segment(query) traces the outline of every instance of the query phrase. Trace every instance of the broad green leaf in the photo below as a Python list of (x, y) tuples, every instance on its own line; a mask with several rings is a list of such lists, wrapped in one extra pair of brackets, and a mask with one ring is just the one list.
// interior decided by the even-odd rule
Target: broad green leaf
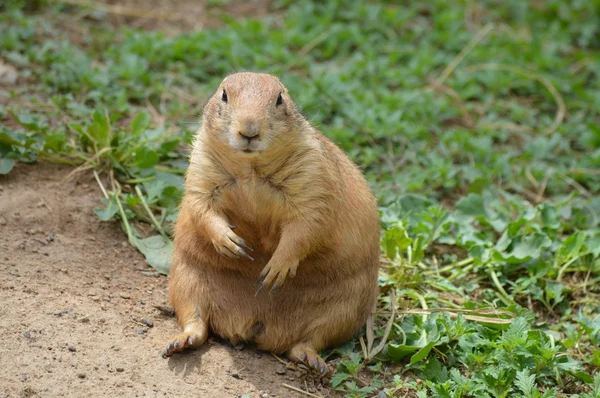
[(472, 193), (457, 202), (455, 208), (455, 215), (461, 217), (486, 217), (487, 215), (485, 208), (484, 203), (483, 197), (479, 194)]
[(586, 238), (584, 233), (582, 231), (578, 231), (570, 236), (564, 240), (562, 244), (557, 253), (559, 263), (562, 263), (578, 256)]
[(344, 373), (337, 372), (330, 380), (330, 382), (334, 389), (336, 389), (344, 382), (350, 378), (351, 378), (351, 375)]
[(11, 112), (12, 116), (17, 120), (20, 125), (30, 130), (37, 131), (41, 131), (39, 132), (45, 131), (47, 125), (41, 119), (39, 115), (35, 115), (28, 112)]
[(564, 299), (563, 292), (565, 290), (565, 286), (561, 283), (557, 282), (547, 282), (545, 290), (546, 294), (546, 299), (549, 301), (553, 300), (554, 304), (556, 304), (560, 302)]
[(544, 249), (547, 249), (553, 242), (545, 235), (541, 233), (535, 233), (525, 236), (518, 236), (511, 240), (509, 245), (506, 248), (498, 247), (494, 257), (498, 260), (510, 263), (520, 263), (530, 259), (539, 257)]
[(173, 245), (172, 241), (160, 235), (155, 235), (150, 237), (142, 239), (136, 238), (133, 243), (144, 256), (149, 265), (159, 272), (166, 275), (169, 272), (173, 249)]
[(131, 135), (137, 136), (144, 132), (150, 125), (151, 118), (149, 114), (145, 112), (139, 112), (131, 122)]
[(65, 152), (65, 147), (67, 143), (67, 138), (65, 134), (55, 133), (57, 134), (46, 134), (44, 137), (44, 151), (53, 151), (54, 153), (58, 153)]
[(98, 109), (93, 113), (93, 122), (88, 130), (90, 137), (96, 141), (100, 148), (102, 148), (110, 146), (110, 134), (111, 130), (110, 123), (106, 114)]
[(541, 216), (545, 227), (555, 230), (560, 227), (560, 218), (556, 209), (553, 205), (547, 203), (541, 204)]
[(117, 214), (119, 210), (118, 205), (116, 201), (117, 200), (113, 194), (108, 200), (104, 198), (103, 202), (107, 206), (104, 208), (95, 208), (94, 213), (103, 221), (107, 221), (113, 218)]
[(141, 168), (150, 168), (154, 166), (158, 163), (159, 159), (158, 154), (154, 151), (144, 147), (141, 147), (136, 150), (134, 154), (134, 165)]
[(414, 346), (394, 344), (388, 344), (388, 354), (392, 359), (396, 361), (400, 361), (404, 358), (420, 350), (422, 347), (418, 346)]
[(404, 227), (400, 224), (401, 225), (396, 225), (384, 231), (382, 242), (387, 256), (391, 259), (395, 259), (398, 254), (403, 252), (406, 248), (412, 244), (413, 240), (408, 235)]
[(156, 203), (161, 196), (166, 186), (164, 181), (155, 179), (154, 180), (147, 182), (143, 184), (145, 190), (147, 194), (147, 201), (150, 203)]
[(0, 144), (4, 144), (16, 146), (25, 146), (26, 137), (25, 135), (14, 131), (4, 126), (0, 125)]
[(410, 364), (413, 365), (427, 357), (432, 348), (435, 346), (436, 342), (432, 341), (431, 341), (423, 347), (418, 351), (411, 357)]
[(155, 175), (155, 181), (162, 181), (166, 187), (172, 186), (182, 190), (184, 181), (182, 177), (178, 175), (173, 174), (159, 171)]
[(591, 375), (590, 377), (590, 374), (584, 371), (577, 371), (579, 372), (574, 372), (573, 375), (574, 376), (580, 380), (588, 384), (589, 384), (593, 383), (593, 379)]
[(14, 166), (15, 162), (14, 159), (10, 158), (0, 157), (0, 174), (7, 174), (11, 171)]
[(586, 254), (591, 253), (595, 258), (600, 256), (600, 232), (596, 232), (596, 233), (588, 237), (585, 242), (584, 244), (585, 248), (581, 251)]
[(403, 209), (412, 213), (424, 211), (434, 203), (431, 200), (425, 197), (420, 195), (409, 194), (401, 197), (398, 201), (402, 208)]

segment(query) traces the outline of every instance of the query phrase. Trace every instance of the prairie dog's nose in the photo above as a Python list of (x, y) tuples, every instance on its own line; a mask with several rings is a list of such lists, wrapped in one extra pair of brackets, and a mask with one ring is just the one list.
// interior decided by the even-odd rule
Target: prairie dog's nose
[(257, 123), (253, 121), (247, 121), (244, 123), (242, 123), (238, 132), (241, 136), (248, 139), (252, 139), (257, 137), (259, 133), (259, 129)]

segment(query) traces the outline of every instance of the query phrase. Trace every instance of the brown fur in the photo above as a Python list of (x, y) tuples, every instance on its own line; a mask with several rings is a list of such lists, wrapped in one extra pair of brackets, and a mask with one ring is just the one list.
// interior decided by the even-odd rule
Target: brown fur
[[(210, 330), (235, 344), (242, 341), (255, 343), (259, 348), (277, 353), (287, 352), (290, 359), (307, 361), (321, 370), (323, 363), (315, 352), (347, 341), (362, 327), (376, 300), (379, 247), (379, 222), (375, 201), (361, 172), (338, 147), (309, 124), (296, 109), (285, 88), (276, 77), (267, 74), (239, 73), (227, 77), (205, 107), (202, 125), (196, 136), (186, 179), (186, 189), (175, 231), (175, 250), (169, 285), (170, 299), (184, 331), (167, 346), (166, 355), (204, 342)], [(263, 270), (264, 289), (257, 293), (257, 279)], [(240, 134), (258, 136), (250, 142)], [(280, 94), (284, 103), (275, 105)], [(223, 89), (227, 96), (227, 103), (223, 102)], [(253, 262), (243, 254), (253, 256)], [(244, 243), (255, 250), (245, 249)]]

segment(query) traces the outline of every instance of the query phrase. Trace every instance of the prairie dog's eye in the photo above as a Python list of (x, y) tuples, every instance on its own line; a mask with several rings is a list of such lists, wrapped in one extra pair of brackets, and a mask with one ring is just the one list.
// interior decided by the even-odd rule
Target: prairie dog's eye
[(228, 102), (228, 99), (227, 94), (225, 90), (223, 90), (222, 97), (222, 101), (226, 103)]
[(278, 106), (282, 104), (283, 102), (282, 94), (280, 93), (277, 98), (276, 102), (276, 106)]

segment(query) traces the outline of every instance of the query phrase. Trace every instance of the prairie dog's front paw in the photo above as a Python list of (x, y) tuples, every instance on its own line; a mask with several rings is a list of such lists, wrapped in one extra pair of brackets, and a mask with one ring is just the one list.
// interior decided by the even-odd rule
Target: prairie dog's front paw
[(246, 244), (244, 240), (234, 233), (231, 228), (228, 227), (221, 232), (215, 237), (213, 238), (212, 242), (216, 250), (222, 255), (227, 257), (236, 259), (242, 256), (251, 260), (254, 260), (243, 248), (247, 249), (251, 251), (253, 250)]
[(292, 278), (295, 277), (299, 261), (274, 261), (272, 258), (262, 271), (257, 281), (258, 284), (262, 281), (261, 285), (257, 291), (261, 291), (264, 287), (272, 285), (271, 291), (273, 291), (283, 284), (283, 283), (288, 276)]

